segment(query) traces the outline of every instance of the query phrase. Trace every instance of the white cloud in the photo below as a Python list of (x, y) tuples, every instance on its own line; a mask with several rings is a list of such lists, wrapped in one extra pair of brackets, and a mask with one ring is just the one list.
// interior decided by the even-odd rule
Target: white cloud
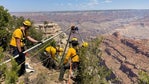
[(83, 10), (85, 9), (86, 10), (91, 10), (98, 6), (100, 3), (99, 1), (101, 0), (87, 0), (87, 2), (79, 3), (81, 4), (76, 4), (76, 7)]
[(105, 1), (101, 3), (111, 3), (113, 1), (111, 0), (105, 0)]
[(88, 6), (92, 6), (100, 4), (99, 3), (99, 1), (97, 0), (90, 0), (87, 4)]
[[(65, 4), (66, 7), (67, 4), (68, 9), (74, 8), (80, 10), (90, 10), (94, 9), (98, 6), (99, 6), (100, 3), (101, 5), (101, 0), (86, 0), (86, 2), (82, 2), (77, 4), (74, 4), (69, 2)], [(58, 5), (60, 6), (64, 6), (64, 5), (62, 2), (61, 4)], [(76, 0), (76, 1), (77, 1), (78, 0)]]

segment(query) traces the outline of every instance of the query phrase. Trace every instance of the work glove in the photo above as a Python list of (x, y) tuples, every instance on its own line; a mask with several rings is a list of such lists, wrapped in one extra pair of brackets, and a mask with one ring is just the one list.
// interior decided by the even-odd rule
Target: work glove
[(22, 52), (19, 52), (19, 57), (17, 58), (21, 60), (22, 58), (22, 60), (26, 58), (24, 58), (25, 56), (26, 55)]
[(43, 44), (43, 42), (41, 41), (36, 42), (39, 43)]
[(15, 59), (17, 59), (17, 63), (19, 64), (23, 64), (21, 63), (25, 62), (25, 54), (23, 52), (19, 52), (19, 56)]
[(23, 52), (19, 52), (19, 56), (24, 56), (25, 54)]
[(79, 30), (78, 27), (75, 27), (75, 30), (78, 31)]

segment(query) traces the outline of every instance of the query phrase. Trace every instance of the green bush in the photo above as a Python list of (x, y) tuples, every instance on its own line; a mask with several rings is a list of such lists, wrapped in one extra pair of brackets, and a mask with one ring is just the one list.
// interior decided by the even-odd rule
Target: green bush
[(139, 74), (139, 79), (138, 84), (149, 84), (149, 76), (146, 72), (142, 71), (140, 71)]
[(78, 76), (77, 75), (78, 79), (77, 83), (80, 84), (106, 84), (108, 83), (106, 79), (107, 76), (110, 75), (110, 70), (107, 70), (105, 66), (99, 66), (99, 63), (101, 60), (100, 56), (102, 55), (101, 50), (100, 52), (99, 46), (102, 41), (102, 37), (101, 39), (95, 39), (91, 42), (89, 43), (89, 47), (87, 48), (81, 48), (79, 51), (79, 55), (81, 60), (80, 61), (80, 68), (78, 72), (79, 75)]
[(11, 19), (10, 13), (7, 12), (9, 11), (2, 6), (0, 6), (0, 29), (4, 29), (4, 28), (9, 26), (10, 19)]
[(20, 67), (18, 65), (15, 60), (11, 58), (11, 67), (7, 67), (7, 70), (5, 72), (5, 77), (6, 75), (5, 80), (5, 84), (16, 84), (16, 83), (18, 80), (18, 74), (17, 73)]
[[(17, 70), (18, 72), (19, 68), (17, 64), (14, 59), (11, 59), (11, 66), (9, 63), (9, 66), (5, 66), (7, 65), (5, 64), (0, 65), (0, 72), (1, 72), (0, 76), (1, 80), (3, 77), (4, 79), (5, 84), (16, 84), (16, 83), (18, 79)], [(4, 62), (4, 55), (2, 51), (2, 49), (0, 46), (0, 63)]]
[[(5, 71), (6, 69), (6, 65), (4, 64), (2, 65), (0, 65), (0, 76), (0, 80), (3, 80)], [(0, 47), (0, 64), (2, 63), (4, 56), (2, 52), (3, 52), (3, 48)]]

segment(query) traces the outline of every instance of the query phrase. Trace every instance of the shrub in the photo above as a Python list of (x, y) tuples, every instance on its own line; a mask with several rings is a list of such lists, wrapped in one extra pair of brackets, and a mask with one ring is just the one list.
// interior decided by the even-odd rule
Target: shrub
[(149, 76), (146, 72), (142, 71), (140, 71), (139, 74), (139, 79), (138, 84), (149, 84)]
[[(17, 71), (19, 70), (19, 66), (17, 64), (14, 59), (11, 58), (11, 65), (7, 66), (5, 65), (7, 64), (4, 64), (0, 65), (0, 72), (1, 72), (0, 76), (1, 80), (3, 77), (4, 79), (5, 84), (16, 84), (16, 83), (18, 79)], [(4, 57), (4, 54), (2, 53), (2, 49), (0, 46), (0, 62), (1, 64), (4, 60), (3, 61)]]
[(77, 76), (78, 80), (77, 83), (80, 84), (104, 84), (108, 83), (106, 79), (106, 78), (110, 73), (110, 71), (106, 69), (107, 68), (103, 65), (104, 66), (99, 66), (99, 63), (101, 60), (100, 56), (102, 55), (101, 50), (100, 52), (99, 46), (102, 41), (102, 37), (101, 39), (95, 39), (91, 42), (89, 43), (89, 47), (87, 48), (81, 48), (79, 51), (79, 55), (81, 60), (80, 61), (80, 68), (78, 73), (79, 75)]

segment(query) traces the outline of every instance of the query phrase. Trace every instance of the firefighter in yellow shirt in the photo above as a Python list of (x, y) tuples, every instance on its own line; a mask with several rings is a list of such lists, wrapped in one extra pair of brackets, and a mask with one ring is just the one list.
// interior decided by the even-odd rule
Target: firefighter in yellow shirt
[(70, 64), (68, 64), (69, 59), (71, 59), (72, 65), (72, 69), (73, 71), (77, 69), (78, 69), (79, 63), (79, 57), (77, 53), (79, 42), (78, 44), (77, 38), (72, 38), (72, 41), (71, 39), (70, 43), (72, 47), (69, 48), (67, 52), (66, 56), (64, 60), (63, 67), (62, 65), (59, 77), (59, 80), (62, 81), (63, 79), (64, 74), (66, 70), (66, 69), (70, 69)]
[(59, 47), (52, 46), (47, 46), (49, 47), (45, 48), (44, 54), (46, 56), (41, 58), (43, 58), (43, 60), (47, 58), (48, 58), (48, 61), (45, 61), (43, 64), (47, 67), (51, 69), (51, 68), (58, 69), (56, 62), (58, 62), (58, 60), (56, 56), (58, 55), (56, 54), (63, 52), (63, 49)]
[(15, 59), (19, 66), (21, 64), (20, 70), (18, 72), (18, 76), (20, 76), (24, 74), (25, 72), (25, 54), (23, 52), (26, 50), (24, 48), (26, 39), (27, 39), (32, 42), (36, 43), (40, 41), (38, 41), (36, 40), (27, 35), (27, 32), (28, 30), (31, 26), (31, 22), (27, 20), (26, 20), (21, 24), (23, 25), (19, 28), (18, 28), (13, 32), (12, 37), (10, 43), (11, 53), (14, 57), (15, 56), (19, 54), (19, 56)]

